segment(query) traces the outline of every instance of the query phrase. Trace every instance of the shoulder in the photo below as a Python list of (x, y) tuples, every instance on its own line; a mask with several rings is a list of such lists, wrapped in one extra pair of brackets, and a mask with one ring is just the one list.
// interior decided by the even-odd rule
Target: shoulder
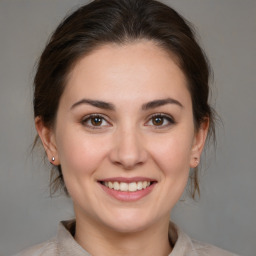
[(75, 227), (75, 222), (74, 220), (70, 220), (68, 221), (63, 221), (59, 223), (59, 225), (58, 232), (56, 237), (43, 243), (36, 245), (25, 250), (13, 256), (48, 256), (71, 255), (83, 255), (81, 256), (89, 255), (75, 240), (73, 236)]
[(57, 242), (56, 239), (52, 239), (48, 241), (37, 245), (36, 245), (14, 255), (15, 256), (52, 256), (57, 256), (58, 254)]
[(237, 255), (232, 253), (212, 245), (192, 239), (177, 226), (172, 222), (170, 222), (169, 231), (169, 242), (170, 240), (172, 247), (173, 245), (173, 250), (169, 256), (222, 256), (239, 256)]
[(238, 256), (238, 255), (227, 251), (212, 245), (198, 241), (194, 240), (191, 240), (191, 241), (193, 245), (193, 249), (196, 253), (199, 256), (217, 256), (215, 255), (222, 256)]

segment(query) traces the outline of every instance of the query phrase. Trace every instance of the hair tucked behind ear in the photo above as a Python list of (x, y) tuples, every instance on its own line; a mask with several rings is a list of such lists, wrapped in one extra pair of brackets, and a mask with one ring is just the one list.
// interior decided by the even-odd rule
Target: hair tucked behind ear
[[(175, 56), (188, 81), (188, 88), (191, 94), (195, 127), (198, 129), (205, 118), (209, 118), (210, 125), (209, 136), (214, 135), (214, 113), (208, 102), (209, 92), (209, 67), (207, 59), (204, 53), (197, 42), (193, 31), (187, 21), (183, 18), (173, 9), (159, 2), (152, 0), (97, 0), (80, 8), (64, 20), (58, 27), (51, 37), (43, 52), (39, 62), (36, 75), (34, 81), (34, 117), (41, 117), (45, 126), (50, 127), (54, 126), (56, 116), (60, 99), (64, 91), (68, 75), (78, 60), (100, 46), (106, 44), (127, 44), (134, 41), (144, 39), (153, 41), (168, 52)], [(54, 192), (60, 187), (65, 187), (60, 165), (53, 170), (51, 184), (52, 192)], [(193, 183), (192, 196), (194, 197), (197, 191), (199, 194), (198, 171), (196, 168), (192, 176)]]

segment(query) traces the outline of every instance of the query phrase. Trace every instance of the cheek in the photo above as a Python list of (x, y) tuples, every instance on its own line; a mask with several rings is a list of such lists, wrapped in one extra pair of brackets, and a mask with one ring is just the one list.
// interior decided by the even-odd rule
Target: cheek
[(94, 135), (87, 135), (87, 137), (84, 133), (76, 132), (65, 132), (60, 134), (57, 146), (58, 146), (58, 150), (60, 162), (63, 171), (63, 175), (75, 176), (79, 177), (84, 176), (91, 175), (96, 169), (104, 158), (107, 150), (102, 143), (102, 139), (92, 136)]
[(181, 134), (176, 134), (173, 136), (164, 136), (160, 139), (155, 140), (150, 149), (151, 154), (156, 162), (166, 175), (171, 174), (175, 175), (175, 174), (179, 175), (183, 173), (183, 170), (186, 174), (188, 172), (190, 165), (190, 160), (192, 140), (192, 136), (189, 134), (183, 133)]
[(159, 186), (160, 193), (163, 197), (158, 198), (158, 208), (164, 209), (166, 212), (170, 212), (178, 201), (183, 193), (188, 181), (190, 167), (189, 165), (190, 161), (191, 143), (191, 137), (188, 133), (181, 135), (180, 133), (173, 136), (168, 135), (156, 138), (150, 148), (150, 154), (158, 168), (160, 176), (159, 177), (160, 181)]
[[(68, 132), (69, 136), (61, 136), (62, 139), (58, 145), (59, 147), (59, 156), (62, 169), (63, 176), (65, 183), (67, 189), (71, 197), (75, 204), (79, 205), (83, 205), (84, 201), (88, 202), (88, 208), (90, 204), (89, 202), (98, 201), (97, 197), (95, 193), (93, 184), (95, 184), (96, 180), (96, 176), (97, 170), (102, 164), (106, 155), (107, 147), (103, 145), (102, 140), (93, 136), (85, 136), (83, 132), (79, 133), (69, 133)], [(89, 211), (89, 207), (87, 210)]]

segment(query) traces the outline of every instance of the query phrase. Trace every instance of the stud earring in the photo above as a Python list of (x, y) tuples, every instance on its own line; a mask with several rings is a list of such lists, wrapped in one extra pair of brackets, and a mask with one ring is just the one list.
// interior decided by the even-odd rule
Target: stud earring
[(199, 160), (197, 157), (194, 158), (195, 162), (195, 167), (197, 167), (200, 161)]
[(55, 157), (53, 155), (52, 159), (53, 163), (55, 161)]

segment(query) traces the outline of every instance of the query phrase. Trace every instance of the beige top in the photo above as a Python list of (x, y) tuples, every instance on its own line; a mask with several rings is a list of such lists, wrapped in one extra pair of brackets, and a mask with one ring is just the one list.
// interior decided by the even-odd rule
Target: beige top
[[(86, 251), (77, 243), (73, 237), (75, 229), (75, 220), (69, 221), (62, 221), (59, 225), (58, 233), (56, 237), (44, 243), (35, 246), (17, 254), (14, 256), (80, 256), (90, 256), (90, 254)], [(173, 249), (169, 256), (239, 256), (232, 253), (223, 250), (214, 246), (200, 242), (192, 240), (172, 222), (170, 222), (169, 233), (169, 239), (171, 246), (172, 244)]]

